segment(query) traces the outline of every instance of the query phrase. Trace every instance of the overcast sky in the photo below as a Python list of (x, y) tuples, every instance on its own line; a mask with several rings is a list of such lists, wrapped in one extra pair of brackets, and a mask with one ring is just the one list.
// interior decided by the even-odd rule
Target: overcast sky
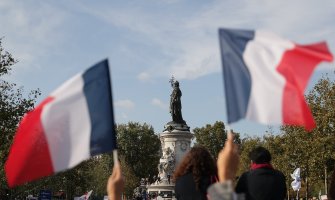
[[(331, 51), (335, 53), (335, 0), (283, 0), (279, 1), (263, 0), (206, 0), (156, 0), (112, 1), (108, 0), (92, 1), (45, 0), (41, 1), (0, 0), (0, 37), (4, 37), (3, 46), (19, 60), (11, 75), (6, 78), (23, 86), (28, 90), (40, 88), (42, 92), (39, 102), (66, 80), (105, 58), (109, 59), (111, 72), (116, 123), (127, 123), (128, 121), (145, 122), (153, 126), (157, 133), (161, 132), (167, 122), (172, 121), (168, 109), (170, 94), (172, 90), (169, 81), (172, 75), (179, 81), (182, 92), (183, 117), (192, 129), (219, 121), (227, 121), (218, 37), (218, 28), (261, 29), (272, 31), (283, 37), (302, 44), (327, 41)], [(267, 126), (242, 120), (231, 125), (234, 130), (243, 134), (254, 135), (262, 135), (268, 130)], [(327, 73), (334, 77), (334, 63), (330, 64), (321, 64), (314, 73), (307, 89), (311, 89), (320, 77)], [(273, 126), (274, 130), (278, 130), (278, 126)]]

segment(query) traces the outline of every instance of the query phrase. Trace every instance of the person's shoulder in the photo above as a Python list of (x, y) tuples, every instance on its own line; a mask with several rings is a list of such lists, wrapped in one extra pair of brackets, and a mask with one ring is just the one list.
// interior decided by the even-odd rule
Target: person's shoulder
[(190, 172), (185, 173), (184, 175), (180, 176), (180, 178), (187, 179), (193, 177), (193, 174)]
[(283, 172), (279, 171), (281, 170), (274, 169), (275, 174), (277, 174), (279, 176), (283, 177), (285, 180), (285, 174), (284, 176)]
[(278, 178), (282, 180), (286, 180), (285, 176), (280, 170), (267, 168), (259, 168), (261, 169), (252, 170), (252, 175), (250, 176), (258, 176), (260, 174), (264, 174), (262, 175), (267, 174), (269, 176), (276, 177), (278, 180)]
[(183, 183), (193, 181), (193, 174), (189, 172), (181, 176), (176, 179), (176, 185), (181, 184), (185, 184)]
[(281, 171), (277, 169), (273, 169), (273, 172), (279, 175), (285, 176), (284, 175), (282, 171), (281, 173)]
[(240, 177), (244, 177), (249, 175), (250, 174), (250, 170), (243, 172), (240, 176)]
[(248, 178), (247, 179), (248, 175), (249, 177), (250, 171), (245, 171), (247, 172), (243, 172), (238, 178), (238, 185), (239, 185), (243, 183), (245, 183), (245, 182)]
[(257, 168), (259, 169), (254, 169), (247, 172), (246, 176), (253, 177), (261, 175), (264, 176), (264, 175), (280, 177), (282, 176), (282, 172), (281, 172), (278, 170), (270, 168)]

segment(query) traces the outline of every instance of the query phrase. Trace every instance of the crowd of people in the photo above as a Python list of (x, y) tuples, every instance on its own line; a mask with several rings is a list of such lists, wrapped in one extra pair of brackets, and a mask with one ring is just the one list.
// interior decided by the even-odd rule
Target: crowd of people
[[(242, 174), (237, 181), (235, 188), (233, 183), (236, 179), (236, 174), (239, 163), (238, 145), (234, 143), (234, 135), (229, 133), (225, 146), (220, 152), (216, 163), (207, 150), (203, 147), (198, 146), (194, 147), (189, 151), (176, 169), (174, 174), (175, 188), (175, 195), (178, 200), (269, 200), (282, 200), (286, 198), (287, 191), (285, 177), (281, 172), (273, 168), (271, 164), (271, 155), (269, 151), (263, 147), (256, 147), (248, 154), (251, 162), (251, 166), (250, 170)], [(121, 200), (121, 196), (124, 188), (124, 180), (122, 176), (121, 168), (119, 163), (115, 163), (112, 174), (109, 178), (107, 185), (108, 196), (110, 200)], [(335, 200), (335, 174), (333, 174), (328, 200)]]

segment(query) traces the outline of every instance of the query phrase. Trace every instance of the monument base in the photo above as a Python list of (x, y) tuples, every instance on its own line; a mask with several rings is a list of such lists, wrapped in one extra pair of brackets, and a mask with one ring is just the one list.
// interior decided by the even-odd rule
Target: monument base
[[(158, 166), (159, 172), (158, 176), (160, 180), (152, 184), (147, 186), (147, 192), (152, 198), (157, 197), (157, 199), (175, 200), (175, 192), (174, 190), (175, 184), (172, 179), (173, 174), (176, 166), (180, 163), (184, 156), (190, 149), (191, 142), (193, 135), (189, 130), (189, 126), (181, 124), (176, 124), (168, 123), (165, 127), (173, 125), (175, 127), (171, 130), (165, 130), (159, 134), (161, 142), (162, 148), (162, 156), (160, 162)], [(175, 128), (178, 127), (178, 129)]]
[(187, 125), (185, 121), (183, 123), (179, 123), (172, 121), (170, 122), (168, 122), (164, 127), (163, 133), (164, 131), (168, 131), (170, 132), (174, 130), (186, 131), (190, 131), (190, 127)]
[[(148, 186), (147, 187), (147, 194), (148, 194), (152, 197), (157, 197), (157, 199), (162, 198), (160, 199), (169, 200), (175, 200), (174, 183), (169, 184), (167, 183), (155, 183)], [(158, 194), (160, 194), (159, 196), (158, 198)]]

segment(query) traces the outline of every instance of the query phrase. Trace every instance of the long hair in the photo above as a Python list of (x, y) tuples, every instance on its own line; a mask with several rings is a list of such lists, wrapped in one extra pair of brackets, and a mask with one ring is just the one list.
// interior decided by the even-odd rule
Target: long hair
[(192, 173), (196, 186), (196, 189), (199, 190), (200, 182), (201, 182), (201, 178), (206, 177), (215, 176), (217, 170), (215, 162), (213, 158), (209, 152), (205, 147), (199, 146), (194, 146), (196, 147), (192, 147), (190, 151), (186, 154), (176, 169), (174, 173), (174, 181), (175, 181), (180, 177), (188, 173)]

